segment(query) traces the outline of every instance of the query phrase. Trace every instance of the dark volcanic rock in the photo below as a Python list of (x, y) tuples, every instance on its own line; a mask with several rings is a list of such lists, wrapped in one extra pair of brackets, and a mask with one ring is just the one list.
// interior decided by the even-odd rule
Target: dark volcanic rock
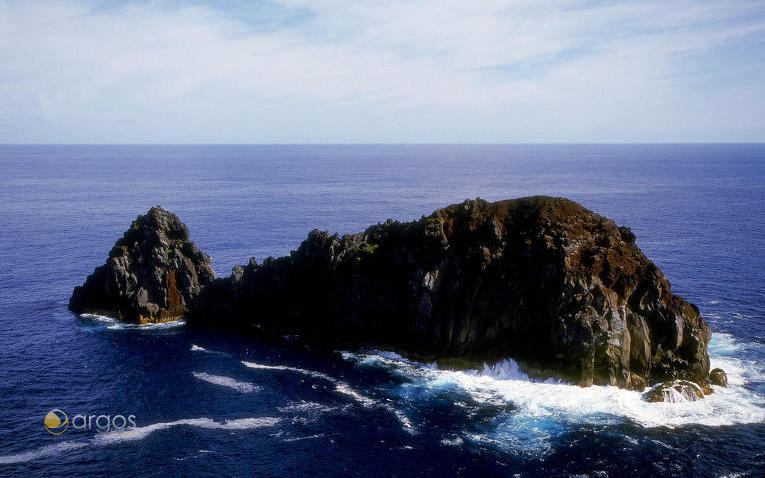
[(479, 199), (449, 206), (417, 221), (402, 223), (389, 220), (371, 227), (362, 233), (340, 237), (316, 230), (289, 256), (236, 267), (230, 278), (216, 280), (197, 297), (188, 318), (197, 323), (261, 326), (282, 333), (296, 333), (348, 345), (377, 345), (435, 358), (459, 357), (488, 360), (510, 356), (519, 359), (536, 372), (565, 378), (582, 385), (605, 384), (641, 389), (648, 384), (681, 378), (701, 384), (708, 383), (709, 363), (706, 347), (712, 333), (696, 307), (670, 292), (670, 284), (658, 268), (639, 251), (633, 232), (564, 198), (534, 197), (490, 203)]
[(695, 401), (703, 398), (704, 395), (700, 386), (695, 383), (683, 380), (677, 380), (675, 381), (668, 381), (657, 385), (643, 395), (643, 399), (649, 402), (669, 402), (674, 403), (682, 401)]
[(727, 375), (722, 368), (716, 368), (710, 371), (710, 380), (713, 385), (719, 385), (717, 386), (727, 387)]
[(176, 319), (185, 314), (188, 306), (203, 287), (215, 280), (215, 274), (210, 265), (211, 259), (190, 241), (187, 227), (174, 215), (157, 206), (150, 209), (146, 215), (138, 217), (113, 248), (105, 265), (99, 267), (88, 277), (83, 285), (75, 288), (68, 307), (76, 313), (90, 312), (116, 317), (129, 322), (158, 322)]

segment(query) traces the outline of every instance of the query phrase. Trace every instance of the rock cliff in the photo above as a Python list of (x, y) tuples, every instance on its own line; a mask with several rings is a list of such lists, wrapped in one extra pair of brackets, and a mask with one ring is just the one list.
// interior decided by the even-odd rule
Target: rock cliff
[(389, 220), (358, 234), (340, 236), (314, 230), (290, 256), (235, 267), (231, 277), (209, 284), (197, 298), (188, 316), (194, 323), (256, 325), (283, 333), (295, 333), (336, 343), (376, 345), (434, 358), (463, 358), (483, 360), (512, 356), (539, 374), (562, 377), (582, 385), (600, 384), (639, 389), (651, 383), (682, 379), (704, 385), (708, 384), (709, 362), (706, 347), (712, 333), (694, 305), (671, 293), (669, 281), (635, 244), (635, 234), (565, 198), (531, 197), (491, 203), (478, 199), (440, 209), (418, 221), (403, 223)]
[(636, 245), (633, 232), (566, 199), (540, 196), (489, 203), (479, 198), (440, 209), (417, 221), (379, 223), (358, 234), (340, 236), (314, 230), (291, 255), (235, 267), (230, 277), (215, 280), (209, 258), (190, 242), (187, 229), (176, 217), (157, 206), (138, 218), (110, 252), (108, 261), (75, 290), (69, 305), (73, 311), (105, 313), (130, 321), (159, 321), (185, 315), (191, 323), (218, 327), (258, 327), (282, 334), (294, 334), (343, 346), (366, 345), (390, 348), (429, 359), (491, 360), (513, 356), (534, 374), (560, 377), (582, 385), (601, 384), (642, 390), (647, 385), (683, 380), (697, 383), (702, 391), (710, 389), (707, 344), (712, 333), (694, 305), (671, 293), (669, 281)]
[(119, 318), (129, 322), (159, 322), (177, 319), (185, 314), (189, 305), (204, 286), (215, 280), (215, 274), (210, 265), (212, 260), (189, 240), (188, 228), (174, 215), (157, 206), (150, 209), (146, 215), (138, 217), (110, 251), (106, 264), (96, 268), (83, 285), (75, 288), (68, 307), (76, 313), (91, 312)]

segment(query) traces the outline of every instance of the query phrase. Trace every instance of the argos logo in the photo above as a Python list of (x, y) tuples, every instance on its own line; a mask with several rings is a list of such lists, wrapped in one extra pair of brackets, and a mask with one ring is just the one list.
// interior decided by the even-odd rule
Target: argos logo
[(80, 414), (74, 415), (70, 421), (66, 413), (59, 409), (54, 409), (47, 413), (44, 419), (44, 426), (47, 431), (54, 436), (58, 436), (64, 433), (67, 429), (71, 428), (79, 430), (95, 430), (99, 432), (122, 431), (129, 428), (134, 428), (137, 426), (135, 422), (135, 415), (130, 415), (126, 416), (121, 414), (113, 415), (90, 415)]

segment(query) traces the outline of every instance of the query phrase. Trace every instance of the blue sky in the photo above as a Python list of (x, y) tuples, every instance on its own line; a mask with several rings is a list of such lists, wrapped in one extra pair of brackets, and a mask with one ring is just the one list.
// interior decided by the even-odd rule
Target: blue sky
[(761, 1), (487, 1), (383, 1), (275, 0), (262, 2), (206, 1), (0, 1), (0, 143), (359, 143), (418, 142), (524, 143), (567, 142), (712, 142), (765, 141), (765, 3)]

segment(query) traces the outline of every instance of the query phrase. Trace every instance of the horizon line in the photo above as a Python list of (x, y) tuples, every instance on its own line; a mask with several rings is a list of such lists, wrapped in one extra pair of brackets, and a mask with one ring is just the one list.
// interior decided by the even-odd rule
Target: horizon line
[(646, 146), (655, 145), (765, 145), (765, 140), (761, 141), (681, 141), (637, 142), (305, 142), (301, 143), (295, 142), (255, 142), (251, 143), (227, 142), (95, 142), (46, 142), (36, 143), (32, 142), (6, 143), (0, 143), (0, 147), (7, 146), (549, 146), (624, 145)]

